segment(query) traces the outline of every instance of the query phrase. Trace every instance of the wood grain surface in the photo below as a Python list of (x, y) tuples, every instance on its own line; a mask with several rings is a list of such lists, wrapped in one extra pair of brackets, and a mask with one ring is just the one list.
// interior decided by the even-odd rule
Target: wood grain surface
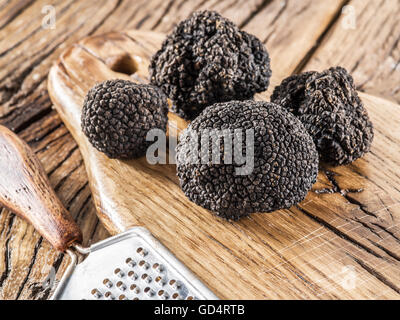
[[(85, 36), (116, 30), (140, 29), (167, 32), (181, 19), (197, 9), (215, 9), (264, 41), (271, 55), (274, 76), (272, 86), (290, 73), (311, 68), (324, 69), (335, 63), (340, 63), (354, 70), (357, 84), (361, 90), (395, 100), (399, 82), (388, 80), (399, 76), (399, 23), (394, 17), (400, 6), (397, 0), (375, 1), (313, 1), (309, 0), (289, 1), (159, 1), (106, 1), (0, 1), (0, 122), (19, 134), (36, 152), (60, 198), (75, 218), (83, 231), (85, 243), (107, 237), (107, 233), (96, 218), (82, 158), (76, 144), (52, 107), (46, 88), (47, 75), (51, 65), (66, 48)], [(262, 230), (269, 241), (262, 245), (270, 250), (260, 280), (260, 286), (266, 285), (261, 298), (295, 297), (300, 298), (399, 298), (398, 262), (399, 256), (398, 245), (400, 236), (397, 228), (399, 195), (398, 178), (398, 148), (380, 144), (365, 158), (348, 167), (326, 168), (326, 174), (321, 173), (316, 188), (322, 190), (315, 201), (291, 210), (253, 218), (259, 225), (254, 231)], [(54, 251), (29, 225), (6, 210), (0, 212), (0, 299), (44, 299), (50, 295), (53, 274), (58, 280), (65, 270), (68, 259)], [(380, 114), (370, 114), (374, 122), (380, 123), (376, 141), (393, 142), (398, 135), (398, 116), (393, 103), (378, 99)], [(53, 5), (57, 14), (56, 29), (45, 29), (40, 25), (44, 16), (41, 10), (47, 4)], [(342, 22), (349, 15), (341, 14), (343, 4), (355, 8), (355, 29), (344, 29)], [(357, 276), (356, 289), (345, 285), (355, 272)], [(253, 236), (243, 232), (241, 239), (245, 244)], [(241, 250), (242, 259), (249, 261), (248, 253)], [(376, 67), (371, 68), (371, 60), (380, 68), (377, 76)], [(364, 192), (352, 192), (354, 188), (364, 188)], [(367, 85), (361, 85), (368, 78), (374, 79)], [(367, 56), (358, 63), (353, 58)], [(383, 117), (385, 113), (393, 115), (390, 119)], [(366, 101), (375, 99), (363, 94)], [(243, 262), (243, 273), (248, 266)], [(377, 77), (386, 81), (377, 81)]]

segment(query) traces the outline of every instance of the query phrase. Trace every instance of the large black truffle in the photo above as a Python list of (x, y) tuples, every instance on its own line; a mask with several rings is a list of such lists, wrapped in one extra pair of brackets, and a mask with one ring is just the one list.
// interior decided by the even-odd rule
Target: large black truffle
[(139, 157), (145, 154), (147, 148), (152, 142), (146, 141), (147, 132), (152, 129), (159, 129), (166, 131), (168, 108), (167, 98), (161, 90), (151, 85), (138, 84), (125, 80), (108, 80), (94, 86), (87, 94), (84, 101), (81, 120), (82, 129), (90, 142), (95, 148), (104, 153), (111, 158), (130, 158)]
[[(221, 217), (234, 220), (255, 212), (268, 212), (284, 208), (288, 208), (304, 199), (307, 193), (315, 182), (318, 171), (318, 154), (312, 139), (300, 121), (290, 113), (279, 106), (268, 102), (250, 101), (233, 101), (215, 104), (206, 108), (188, 127), (182, 134), (177, 149), (177, 172), (182, 190), (189, 199), (198, 205), (217, 213)], [(227, 130), (233, 136), (238, 129), (244, 138), (233, 143), (246, 157), (252, 153), (246, 147), (246, 140), (248, 136), (245, 130), (252, 130), (254, 138), (253, 169), (243, 175), (239, 175), (234, 171), (245, 166), (234, 154), (233, 162), (226, 161), (227, 144), (223, 143), (210, 141), (207, 137), (208, 132), (212, 137), (217, 133), (209, 130)], [(212, 160), (213, 148), (216, 144), (220, 151), (219, 164)], [(200, 152), (202, 147), (207, 150), (206, 141), (208, 141), (208, 159), (203, 158), (206, 153)], [(200, 156), (196, 158), (196, 149)]]
[(179, 23), (163, 43), (161, 48), (152, 58), (149, 71), (151, 83), (160, 87), (174, 103), (174, 111), (186, 119), (193, 119), (207, 106), (217, 102), (251, 99), (256, 92), (262, 92), (268, 88), (271, 73), (269, 56), (264, 46), (256, 37), (238, 29), (235, 24), (213, 11), (202, 11), (194, 13), (187, 19)]
[(353, 78), (343, 67), (334, 67), (320, 73), (312, 71), (298, 75), (294, 75), (286, 79), (274, 90), (271, 101), (282, 106), (299, 118), (313, 138), (319, 152), (321, 161), (336, 165), (348, 164), (359, 158), (365, 153), (369, 151), (373, 138), (373, 126), (355, 88)]

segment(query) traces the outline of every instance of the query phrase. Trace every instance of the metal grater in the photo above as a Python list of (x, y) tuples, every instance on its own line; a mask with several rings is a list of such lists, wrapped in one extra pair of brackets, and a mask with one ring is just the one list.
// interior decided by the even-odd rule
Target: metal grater
[(51, 299), (73, 299), (126, 300), (157, 299), (163, 300), (170, 299), (176, 300), (217, 299), (215, 295), (186, 268), (183, 264), (143, 227), (135, 227), (123, 233), (94, 244), (88, 249), (75, 246), (83, 256), (89, 254), (81, 263), (77, 264), (78, 256), (72, 251), (68, 249), (72, 262)]
[(54, 248), (69, 254), (72, 260), (51, 299), (189, 299), (218, 299), (215, 295), (203, 284), (170, 252), (143, 227), (134, 227), (125, 232), (95, 244), (88, 248), (84, 248), (79, 244), (82, 238), (82, 234), (77, 225), (56, 195), (52, 188), (43, 168), (36, 156), (26, 143), (22, 141), (13, 132), (0, 125), (0, 171), (2, 175), (0, 182), (0, 203), (27, 220), (49, 241)]

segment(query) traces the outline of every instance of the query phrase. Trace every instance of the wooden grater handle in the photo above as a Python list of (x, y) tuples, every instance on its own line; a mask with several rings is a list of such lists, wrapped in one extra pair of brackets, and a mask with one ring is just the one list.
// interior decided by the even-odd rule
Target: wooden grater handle
[(0, 203), (10, 210), (31, 223), (41, 235), (49, 241), (56, 250), (65, 251), (72, 243), (81, 241), (82, 237), (79, 227), (71, 217), (56, 195), (52, 188), (45, 172), (39, 160), (35, 154), (26, 143), (21, 140), (18, 136), (3, 126), (0, 126)]

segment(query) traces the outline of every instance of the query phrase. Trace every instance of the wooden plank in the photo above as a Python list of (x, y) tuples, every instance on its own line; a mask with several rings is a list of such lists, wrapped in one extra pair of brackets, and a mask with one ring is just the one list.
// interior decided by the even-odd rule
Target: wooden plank
[(29, 5), (33, 3), (33, 0), (25, 0), (21, 1), (15, 2), (6, 1), (0, 4), (0, 28), (2, 28), (8, 23), (14, 19), (17, 16), (24, 10), (29, 7)]
[(372, 1), (352, 0), (344, 10), (338, 22), (325, 38), (304, 69), (311, 70), (321, 70), (334, 65), (340, 65), (348, 69), (352, 74), (359, 90), (384, 97), (400, 103), (400, 2), (396, 0)]
[(1, 105), (0, 116), (4, 124), (13, 129), (20, 129), (33, 118), (38, 117), (46, 110), (50, 108), (49, 102), (43, 104), (43, 98), (46, 94), (45, 80), (52, 62), (59, 54), (63, 48), (77, 39), (94, 32), (101, 23), (114, 9), (118, 2), (114, 1), (98, 1), (98, 10), (93, 10), (90, 1), (59, 1), (54, 3), (57, 24), (55, 29), (42, 29), (42, 20), (44, 16), (40, 10), (49, 3), (45, 1), (35, 1), (28, 10), (24, 10), (0, 30), (0, 101)]
[(340, 12), (345, 1), (340, 0), (328, 1), (318, 1), (307, 0), (303, 1), (274, 1), (268, 6), (259, 11), (242, 29), (257, 36), (264, 42), (271, 56), (271, 65), (272, 73), (271, 84), (267, 94), (272, 93), (273, 88), (294, 71), (307, 54), (317, 43), (317, 41)]
[[(386, 253), (398, 261), (400, 256), (399, 244), (400, 202), (399, 173), (398, 175), (400, 148), (396, 146), (385, 148), (393, 135), (398, 136), (400, 131), (392, 128), (398, 128), (400, 124), (396, 111), (387, 100), (377, 100), (376, 107), (368, 110), (375, 127), (375, 140), (370, 154), (349, 166), (334, 168), (326, 168), (330, 181), (336, 191), (344, 190), (343, 194), (323, 194), (339, 214), (335, 214), (329, 221), (330, 209), (316, 202), (313, 209), (304, 208), (306, 213), (318, 220), (327, 222), (331, 229), (342, 232), (380, 254)], [(371, 2), (354, 0), (350, 1), (340, 18), (323, 40), (318, 48), (303, 67), (303, 71), (310, 70), (322, 70), (334, 65), (341, 65), (347, 68), (355, 78), (356, 86), (361, 90), (381, 95), (399, 101), (398, 91), (399, 75), (397, 68), (399, 61), (399, 36), (400, 25), (398, 21), (399, 1), (391, 1)], [(356, 263), (369, 272), (392, 286), (399, 286), (381, 265), (372, 265), (367, 262), (353, 258)], [(354, 206), (351, 216), (343, 215), (344, 209), (337, 206), (343, 196), (349, 205)], [(371, 101), (370, 95), (360, 95), (367, 106)], [(364, 192), (345, 192), (349, 189), (363, 188)], [(381, 145), (376, 141), (382, 141)]]
[[(399, 148), (386, 148), (375, 145), (370, 155), (348, 167), (330, 168), (325, 169), (329, 176), (324, 178), (325, 183), (321, 183), (321, 173), (318, 184), (320, 188), (326, 188), (326, 182), (332, 186), (326, 189), (336, 192), (322, 195), (322, 200), (313, 200), (311, 214), (308, 207), (299, 206), (304, 213), (335, 232), (342, 232), (373, 250), (383, 251), (398, 260), (399, 254), (399, 231), (398, 226), (400, 197), (398, 193), (398, 175), (394, 170), (400, 166), (393, 154), (399, 154)], [(356, 14), (356, 30), (344, 30), (348, 16), (343, 14), (324, 39), (321, 45), (303, 70), (321, 70), (337, 64), (343, 65), (352, 71), (360, 89), (370, 92), (384, 94), (398, 90), (398, 73), (392, 68), (398, 66), (398, 31), (399, 25), (397, 15), (399, 3), (394, 1), (375, 2), (361, 1), (351, 1), (343, 12), (354, 9)], [(371, 113), (371, 117), (374, 123), (383, 128), (395, 128), (399, 127), (395, 108), (390, 111), (382, 106), (387, 106), (388, 102), (381, 101)], [(356, 258), (356, 263), (378, 276), (383, 276), (379, 273), (380, 265), (366, 267)], [(391, 130), (381, 130), (375, 134), (386, 143)], [(350, 217), (336, 212), (346, 213), (346, 206), (355, 206)], [(278, 61), (290, 45), (285, 44), (282, 54), (277, 53), (277, 58), (272, 60)], [(345, 192), (349, 189), (364, 188), (363, 193)], [(380, 115), (388, 112), (393, 114), (383, 121)], [(289, 74), (297, 69), (287, 63)], [(345, 194), (345, 207), (343, 207), (343, 196), (339, 193), (342, 189)], [(380, 279), (391, 282), (390, 274)], [(276, 31), (271, 33), (280, 43), (280, 39)], [(321, 202), (329, 203), (336, 209), (332, 210)], [(364, 85), (366, 78), (371, 82), (369, 87)], [(364, 101), (370, 103), (369, 96), (363, 96)], [(255, 33), (258, 25), (253, 18), (252, 22), (255, 26)], [(297, 28), (299, 34), (303, 32), (304, 28)], [(294, 47), (298, 41), (292, 41)], [(354, 50), (358, 43), (360, 47)], [(303, 57), (308, 53), (303, 51)], [(376, 158), (370, 161), (368, 157)], [(278, 82), (282, 81), (278, 75)], [(379, 66), (384, 61), (384, 66)], [(395, 136), (400, 133), (395, 131)]]
[(113, 30), (122, 30), (137, 29), (161, 31), (167, 33), (180, 21), (187, 18), (193, 11), (200, 10), (216, 10), (239, 25), (241, 25), (254, 14), (269, 4), (270, 0), (251, 0), (247, 1), (243, 0), (236, 1), (232, 0), (225, 1), (213, 0), (204, 1), (200, 0), (189, 1), (181, 0), (176, 1), (144, 1), (124, 2), (120, 5), (113, 16), (104, 24), (98, 29), (97, 35), (111, 30), (108, 25), (113, 24)]

